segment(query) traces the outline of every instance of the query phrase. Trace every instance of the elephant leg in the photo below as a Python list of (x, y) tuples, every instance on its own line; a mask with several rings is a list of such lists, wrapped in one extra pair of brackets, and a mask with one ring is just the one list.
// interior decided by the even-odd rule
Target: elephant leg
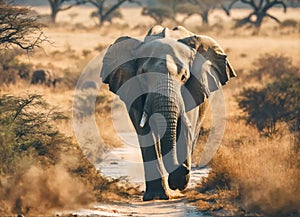
[(163, 177), (163, 174), (160, 163), (158, 158), (156, 149), (155, 144), (143, 143), (143, 139), (139, 139), (140, 141), (141, 147), (140, 145), (142, 155), (144, 168), (145, 178), (146, 189), (143, 197), (143, 201), (156, 200), (154, 199), (163, 200), (168, 200), (169, 196), (165, 187), (165, 181)]
[(176, 189), (183, 190), (186, 188), (190, 178), (191, 164), (191, 157), (193, 149), (193, 145), (198, 139), (200, 128), (208, 108), (208, 102), (206, 101), (200, 105), (200, 106), (189, 112), (189, 118), (191, 122), (192, 126), (190, 129), (180, 120), (177, 130), (177, 136), (178, 134), (177, 143), (177, 155), (178, 161), (180, 165), (176, 170), (169, 174), (168, 183), (171, 189), (175, 190)]
[(142, 200), (147, 201), (157, 199), (164, 200), (168, 200), (169, 196), (165, 187), (165, 181), (163, 177), (163, 174), (156, 148), (156, 141), (151, 131), (149, 124), (147, 124), (142, 129), (139, 125), (140, 121), (141, 121), (142, 111), (134, 109), (133, 108), (141, 107), (141, 108), (145, 107), (141, 101), (142, 97), (139, 97), (133, 104), (134, 106), (129, 109), (129, 115), (138, 135), (138, 138), (143, 161), (146, 189)]
[(179, 189), (180, 190), (184, 190), (187, 186), (190, 178), (191, 162), (191, 149), (188, 144), (191, 144), (191, 137), (190, 133), (184, 124), (182, 124), (180, 120), (179, 122), (178, 128), (178, 137), (176, 145), (177, 155), (179, 166), (174, 170), (170, 173), (169, 172), (168, 183), (169, 187), (173, 190)]

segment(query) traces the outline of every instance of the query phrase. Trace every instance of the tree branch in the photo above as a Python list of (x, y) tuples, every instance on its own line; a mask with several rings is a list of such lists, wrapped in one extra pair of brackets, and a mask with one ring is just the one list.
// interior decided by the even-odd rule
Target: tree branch
[(281, 21), (277, 18), (267, 13), (266, 16), (267, 16), (274, 20), (278, 23), (281, 23)]
[[(37, 22), (37, 17), (33, 17), (31, 14), (31, 10), (27, 8), (22, 8), (11, 5), (4, 4), (0, 4), (0, 9), (1, 13), (0, 18), (0, 47), (2, 46), (6, 48), (10, 45), (16, 45), (25, 50), (30, 50), (34, 48), (39, 46), (43, 41), (47, 41), (47, 39), (44, 35), (42, 31), (43, 24)], [(39, 33), (39, 35), (35, 37), (34, 34)]]
[(125, 2), (127, 1), (125, 0), (120, 0), (107, 11), (105, 13), (103, 16), (105, 18), (111, 13), (115, 10), (120, 7), (120, 5), (124, 3)]

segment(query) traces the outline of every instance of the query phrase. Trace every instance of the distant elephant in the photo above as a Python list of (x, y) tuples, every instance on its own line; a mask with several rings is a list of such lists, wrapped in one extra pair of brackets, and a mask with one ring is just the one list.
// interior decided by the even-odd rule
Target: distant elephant
[(144, 164), (144, 168), (146, 189), (143, 197), (144, 201), (157, 199), (166, 200), (170, 197), (167, 189), (167, 185), (164, 179), (162, 165), (168, 173), (168, 187), (173, 190), (184, 190), (189, 182), (191, 167), (191, 150), (198, 137), (200, 130), (200, 124), (204, 114), (207, 98), (230, 79), (236, 75), (223, 50), (216, 41), (207, 36), (197, 35), (180, 26), (173, 29), (164, 28), (160, 26), (153, 26), (142, 40), (129, 37), (120, 37), (108, 48), (104, 57), (101, 72), (102, 81), (108, 84), (110, 90), (118, 95), (125, 103), (131, 120), (137, 133)]
[(49, 88), (52, 84), (54, 88), (59, 80), (59, 78), (57, 78), (54, 72), (50, 70), (45, 70), (42, 69), (34, 71), (32, 75), (31, 84), (44, 84), (48, 86)]
[(81, 88), (82, 90), (89, 89), (97, 89), (97, 85), (96, 82), (92, 81), (87, 81), (84, 83), (83, 84)]

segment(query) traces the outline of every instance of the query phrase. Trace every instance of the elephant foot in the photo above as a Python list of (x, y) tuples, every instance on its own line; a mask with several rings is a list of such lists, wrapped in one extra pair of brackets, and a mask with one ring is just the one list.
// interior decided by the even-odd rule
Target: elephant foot
[(159, 179), (148, 181), (146, 181), (146, 190), (143, 197), (143, 201), (158, 200), (167, 200), (170, 198), (164, 186), (165, 186), (164, 182), (165, 183), (163, 178), (159, 178)]
[(143, 201), (159, 200), (167, 200), (169, 199), (169, 195), (166, 194), (166, 192), (158, 192), (148, 191), (146, 192), (145, 192), (143, 197)]
[(170, 173), (168, 179), (168, 184), (170, 188), (170, 189), (174, 190), (179, 189), (180, 191), (184, 190), (187, 186), (190, 178), (190, 170), (186, 167), (184, 165), (180, 165), (177, 169)]

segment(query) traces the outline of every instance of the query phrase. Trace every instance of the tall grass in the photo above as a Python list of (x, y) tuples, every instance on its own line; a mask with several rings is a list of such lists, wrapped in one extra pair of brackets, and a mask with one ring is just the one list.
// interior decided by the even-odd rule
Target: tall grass
[[(209, 175), (201, 184), (198, 190), (206, 195), (210, 201), (206, 206), (198, 202), (204, 210), (214, 210), (213, 215), (234, 215), (285, 216), (299, 216), (300, 212), (300, 158), (299, 135), (299, 128), (290, 128), (289, 115), (295, 120), (299, 120), (299, 106), (297, 102), (290, 112), (288, 109), (294, 101), (300, 97), (294, 82), (299, 80), (299, 71), (296, 67), (291, 65), (290, 58), (275, 54), (271, 55), (262, 56), (255, 62), (258, 67), (251, 71), (251, 77), (247, 76), (241, 78), (243, 82), (250, 86), (256, 85), (250, 80), (263, 81), (264, 84), (269, 83), (253, 94), (249, 93), (251, 89), (245, 89), (240, 93), (246, 99), (257, 103), (258, 96), (264, 89), (272, 86), (277, 87), (266, 94), (274, 104), (266, 109), (264, 113), (259, 109), (267, 104), (267, 99), (260, 100), (261, 106), (257, 104), (251, 108), (258, 116), (263, 124), (267, 124), (267, 118), (270, 113), (278, 109), (277, 114), (287, 112), (289, 114), (284, 114), (282, 120), (278, 120), (276, 124), (277, 130), (270, 134), (262, 134), (263, 130), (254, 123), (248, 121), (249, 114), (250, 109), (241, 105), (241, 95), (235, 99), (238, 101), (235, 105), (230, 103), (229, 112), (236, 115), (228, 117), (226, 124), (226, 128), (222, 143), (217, 153), (210, 163), (211, 171)], [(195, 193), (192, 198), (202, 201), (208, 201), (199, 193)], [(285, 78), (291, 75), (294, 76), (292, 80)], [(278, 84), (285, 84), (282, 88), (278, 88)], [(285, 107), (279, 107), (277, 103), (282, 103)], [(287, 93), (286, 97), (280, 98), (280, 97)], [(273, 67), (276, 61), (276, 68)], [(287, 91), (293, 89), (291, 93)], [(218, 212), (221, 208), (222, 212)], [(288, 100), (290, 96), (292, 99)]]
[[(250, 126), (245, 126), (243, 122), (238, 123), (230, 120), (227, 134), (230, 134), (230, 139), (225, 139), (217, 154), (211, 164), (212, 169), (212, 173), (218, 174), (218, 179), (214, 181), (215, 175), (210, 181), (208, 177), (207, 184), (213, 182), (215, 188), (226, 189), (233, 191), (237, 191), (238, 202), (245, 210), (262, 213), (266, 215), (280, 215), (284, 216), (295, 212), (299, 212), (300, 196), (300, 165), (299, 151), (296, 146), (296, 140), (295, 136), (287, 132), (272, 138), (260, 137), (258, 132)], [(231, 129), (239, 129), (239, 133)]]

